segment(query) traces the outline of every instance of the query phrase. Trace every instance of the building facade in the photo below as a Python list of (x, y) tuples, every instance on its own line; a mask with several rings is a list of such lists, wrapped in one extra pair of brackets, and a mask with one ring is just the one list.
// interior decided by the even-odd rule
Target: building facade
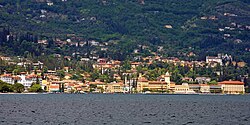
[(245, 92), (244, 83), (239, 81), (222, 81), (224, 82), (219, 82), (219, 85), (221, 85), (222, 93), (229, 94), (244, 94)]

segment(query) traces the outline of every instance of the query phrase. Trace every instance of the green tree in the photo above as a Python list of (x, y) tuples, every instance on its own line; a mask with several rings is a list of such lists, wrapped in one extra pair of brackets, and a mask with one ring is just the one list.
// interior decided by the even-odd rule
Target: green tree
[(122, 65), (122, 70), (124, 71), (132, 69), (131, 68), (130, 62), (127, 60), (126, 59)]
[(40, 84), (34, 84), (29, 88), (29, 92), (43, 92), (43, 89), (42, 89)]
[(217, 85), (218, 83), (218, 82), (214, 80), (210, 82), (207, 84), (213, 85)]
[(2, 81), (0, 81), (0, 92), (13, 92), (13, 88), (11, 84), (6, 83)]
[(13, 87), (14, 92), (20, 93), (24, 92), (24, 86), (23, 85), (19, 83), (15, 83), (12, 87)]
[(94, 70), (94, 72), (90, 74), (91, 81), (94, 81), (99, 78), (99, 74), (98, 70)]
[(63, 79), (65, 76), (65, 72), (63, 70), (59, 70), (58, 69), (57, 74), (60, 78), (61, 79)]

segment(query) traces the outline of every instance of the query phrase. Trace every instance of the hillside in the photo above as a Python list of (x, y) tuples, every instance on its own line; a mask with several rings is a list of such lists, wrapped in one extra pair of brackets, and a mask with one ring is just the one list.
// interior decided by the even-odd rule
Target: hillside
[[(39, 53), (60, 53), (66, 55), (70, 55), (79, 51), (83, 55), (88, 55), (90, 50), (101, 50), (95, 53), (100, 56), (106, 56), (123, 60), (135, 50), (139, 50), (139, 54), (135, 54), (132, 56), (143, 55), (150, 55), (150, 53), (155, 52), (164, 56), (174, 56), (185, 59), (204, 60), (206, 55), (215, 55), (218, 53), (225, 53), (233, 55), (234, 59), (250, 62), (250, 4), (249, 0), (176, 0), (112, 0), (11, 0), (0, 0), (0, 27), (8, 27), (11, 33), (17, 36), (21, 34), (30, 34), (38, 37), (35, 39), (40, 39), (59, 38), (63, 40), (76, 38), (73, 42), (77, 42), (93, 40), (103, 43), (112, 43), (107, 45), (108, 50), (104, 51), (97, 47), (74, 48), (74, 50), (60, 47), (57, 50), (49, 48), (39, 48), (35, 44), (31, 46), (35, 49), (28, 48), (28, 50), (18, 48), (5, 50), (14, 45), (6, 44), (2, 44), (1, 52), (6, 54), (7, 52), (22, 55), (26, 51), (31, 52), (36, 51), (36, 55), (42, 55)], [(150, 49), (143, 50), (143, 45)], [(33, 40), (24, 39), (30, 43)], [(23, 41), (19, 41), (20, 45)]]

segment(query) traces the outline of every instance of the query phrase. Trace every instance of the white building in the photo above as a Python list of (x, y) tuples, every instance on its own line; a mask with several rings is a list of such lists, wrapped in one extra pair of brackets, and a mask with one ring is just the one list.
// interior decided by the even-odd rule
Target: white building
[(195, 91), (189, 88), (189, 87), (188, 83), (182, 83), (182, 85), (175, 85), (174, 89), (174, 93), (177, 94), (195, 94)]
[(10, 84), (14, 84), (16, 82), (21, 84), (24, 85), (25, 89), (30, 88), (32, 84), (33, 83), (37, 83), (38, 80), (39, 84), (42, 84), (42, 79), (41, 77), (34, 74), (31, 74), (21, 73), (21, 75), (17, 75), (5, 74), (1, 75), (0, 80), (2, 80), (2, 81)]
[(216, 57), (212, 56), (206, 56), (206, 63), (210, 64), (211, 63), (215, 62), (221, 65), (222, 65), (222, 58), (219, 56)]
[(229, 94), (244, 94), (245, 92), (244, 83), (239, 81), (222, 81), (224, 82), (219, 82), (219, 85), (221, 85), (222, 93)]
[(19, 82), (20, 80), (20, 78), (12, 76), (11, 74), (3, 74), (2, 76), (1, 74), (0, 80), (7, 83), (12, 84), (16, 83), (15, 82), (15, 81)]
[(200, 84), (202, 84), (207, 83), (211, 81), (211, 78), (209, 77), (196, 77), (195, 81), (199, 83)]
[(30, 88), (32, 84), (33, 83), (37, 83), (38, 80), (39, 84), (42, 84), (42, 78), (34, 74), (27, 75), (23, 74), (22, 74), (18, 76), (22, 79), (17, 83), (22, 83), (20, 84), (24, 85), (25, 88)]
[(201, 84), (199, 85), (200, 87), (200, 92), (203, 93), (210, 93), (210, 86), (206, 84)]

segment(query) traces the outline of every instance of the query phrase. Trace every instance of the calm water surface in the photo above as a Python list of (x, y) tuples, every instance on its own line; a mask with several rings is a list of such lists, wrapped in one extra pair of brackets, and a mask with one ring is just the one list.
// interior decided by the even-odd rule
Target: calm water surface
[(59, 125), (69, 124), (82, 125), (86, 124), (101, 125), (105, 124), (110, 125), (156, 125), (171, 124), (184, 125), (191, 124), (198, 125), (202, 124), (213, 125), (219, 125), (223, 124), (228, 125), (250, 125), (250, 95), (231, 95), (222, 96), (216, 95), (123, 95), (116, 94), (112, 95), (98, 94), (49, 94), (27, 95), (21, 95), (15, 94), (13, 95), (0, 95), (0, 125), (24, 125), (28, 124), (49, 125)]

